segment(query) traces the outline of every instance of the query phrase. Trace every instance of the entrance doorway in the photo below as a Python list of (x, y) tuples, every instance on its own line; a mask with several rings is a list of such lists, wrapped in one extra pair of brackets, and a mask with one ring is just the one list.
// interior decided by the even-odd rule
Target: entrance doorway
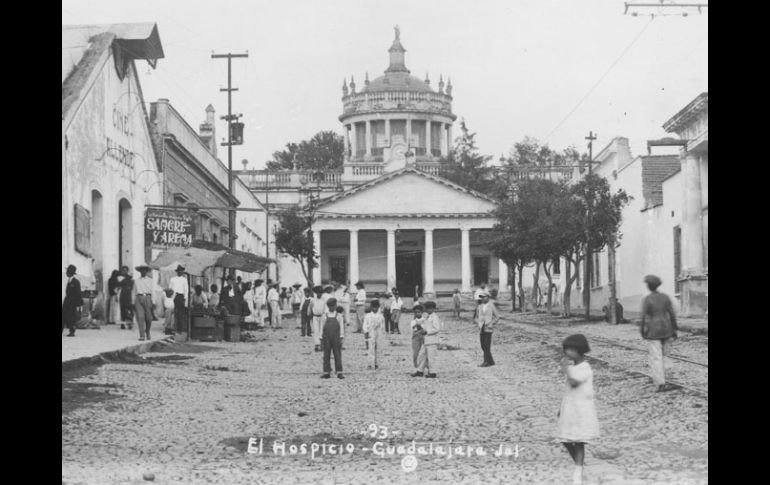
[(422, 253), (418, 251), (405, 251), (396, 253), (396, 286), (401, 297), (416, 297), (416, 287), (419, 287), (420, 294), (422, 291), (422, 281), (423, 277), (422, 270)]
[(330, 257), (331, 280), (337, 283), (342, 284), (346, 284), (348, 271), (347, 270), (347, 257)]
[(483, 257), (473, 257), (473, 285), (477, 286), (483, 283), (489, 283), (489, 259), (488, 255)]
[(118, 221), (119, 233), (118, 237), (119, 249), (119, 267), (128, 266), (130, 270), (132, 266), (132, 208), (130, 202), (122, 198), (119, 202), (118, 214), (119, 213)]
[(91, 234), (92, 252), (95, 286), (99, 292), (104, 291), (103, 280), (103, 196), (96, 190), (92, 190), (91, 211), (92, 215), (91, 228)]

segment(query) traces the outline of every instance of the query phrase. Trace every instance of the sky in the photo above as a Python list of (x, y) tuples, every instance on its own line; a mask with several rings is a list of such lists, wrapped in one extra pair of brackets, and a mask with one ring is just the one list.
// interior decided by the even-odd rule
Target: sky
[[(638, 10), (639, 16), (624, 15), (624, 0), (486, 0), (478, 2), (451, 0), (281, 0), (131, 0), (62, 0), (62, 25), (137, 22), (156, 22), (165, 54), (154, 71), (144, 60), (137, 63), (146, 103), (165, 97), (193, 127), (205, 120), (205, 107), (212, 103), (219, 117), (227, 112), (227, 95), (219, 90), (227, 85), (227, 60), (210, 58), (212, 53), (248, 53), (248, 59), (233, 59), (233, 113), (243, 113), (244, 145), (233, 147), (233, 168), (240, 169), (245, 158), (250, 169), (260, 169), (276, 150), (326, 129), (342, 133), (340, 121), (343, 79), (354, 77), (360, 91), (366, 72), (374, 80), (388, 67), (388, 51), (394, 36), (393, 25), (399, 25), (410, 73), (423, 79), (427, 72), (435, 90), (440, 74), (453, 81), (453, 112), (458, 116), (453, 135), (458, 136), (460, 119), (464, 118), (481, 152), (497, 159), (527, 135), (560, 150), (572, 145), (584, 152), (588, 131), (598, 134), (594, 154), (617, 136), (629, 137), (633, 155), (646, 154), (646, 140), (667, 136), (661, 125), (702, 92), (708, 91), (708, 8), (703, 14), (648, 16), (657, 10)], [(225, 121), (217, 121), (217, 138), (226, 135)], [(220, 147), (219, 158), (226, 162), (226, 151)]]

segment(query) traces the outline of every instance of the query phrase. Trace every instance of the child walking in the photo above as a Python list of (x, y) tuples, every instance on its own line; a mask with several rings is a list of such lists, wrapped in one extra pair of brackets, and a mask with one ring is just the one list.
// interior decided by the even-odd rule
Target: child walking
[(323, 316), (324, 322), (321, 331), (321, 340), (323, 348), (323, 373), (321, 378), (327, 379), (330, 378), (331, 368), (330, 358), (333, 351), (335, 363), (335, 372), (339, 379), (343, 379), (341, 354), (342, 342), (344, 338), (344, 329), (341, 312), (337, 313), (337, 299), (333, 297), (327, 300), (327, 310)]
[(368, 336), (368, 356), (369, 362), (368, 369), (378, 369), (378, 356), (379, 348), (384, 340), (384, 336), (385, 319), (383, 315), (379, 310), (380, 304), (377, 299), (371, 301), (370, 305), (371, 311), (367, 313), (364, 319), (363, 330)]
[(424, 322), (423, 311), (422, 305), (418, 304), (413, 307), (414, 317), (410, 324), (412, 331), (412, 342), (413, 364), (415, 368), (415, 372), (409, 375), (413, 377), (421, 377), (425, 375), (420, 369), (419, 365), (424, 342), (423, 328), (422, 326)]
[(557, 439), (562, 442), (574, 461), (575, 465), (573, 476), (573, 485), (583, 484), (582, 479), (585, 451), (585, 444), (594, 440), (599, 437), (599, 425), (594, 401), (593, 376), (591, 368), (584, 356), (590, 349), (586, 338), (581, 334), (575, 334), (566, 338), (563, 343), (564, 358), (561, 363), (561, 367), (567, 379), (567, 388), (560, 407), (558, 424)]
[(164, 290), (163, 308), (164, 310), (164, 334), (169, 335), (174, 335), (174, 291), (169, 288)]
[(460, 293), (459, 289), (455, 289), (454, 292), (452, 300), (453, 304), (453, 315), (454, 317), (459, 319), (460, 317), (461, 305), (461, 300)]

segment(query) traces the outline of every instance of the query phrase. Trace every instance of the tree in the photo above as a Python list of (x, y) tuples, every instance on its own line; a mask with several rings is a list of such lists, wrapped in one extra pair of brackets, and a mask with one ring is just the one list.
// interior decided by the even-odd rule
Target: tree
[(492, 157), (480, 154), (475, 141), (476, 133), (470, 133), (463, 118), (460, 125), (462, 134), (456, 140), (454, 149), (440, 161), (445, 162), (446, 171), (443, 173), (443, 177), (461, 186), (486, 194), (492, 194), (495, 180), (493, 168), (486, 165)]
[(552, 307), (552, 283), (551, 268), (554, 260), (562, 256), (568, 249), (575, 234), (563, 230), (575, 216), (578, 207), (565, 183), (552, 181), (547, 179), (524, 179), (516, 182), (513, 195), (502, 202), (498, 210), (494, 213), (499, 222), (494, 229), (497, 245), (493, 250), (499, 257), (506, 256), (513, 259), (512, 263), (519, 271), (520, 295), (523, 291), (521, 277), (523, 266), (529, 263), (534, 263), (536, 268), (533, 287), (533, 299), (537, 296), (540, 268), (544, 270), (549, 284), (547, 306), (549, 313)]
[[(620, 188), (615, 194), (611, 193), (608, 181), (599, 175), (589, 174), (570, 188), (579, 208), (579, 218), (582, 234), (576, 234), (576, 242), (583, 245), (583, 258), (592, 257), (593, 253), (599, 252), (609, 244), (614, 244), (621, 236), (619, 229), (622, 217), (622, 208), (629, 202), (629, 198), (625, 191)], [(590, 316), (590, 274), (584, 274), (584, 293), (585, 315), (587, 321)], [(586, 248), (590, 248), (591, 254), (587, 254)]]
[(297, 143), (287, 143), (286, 148), (281, 151), (273, 152), (273, 160), (268, 161), (266, 165), (268, 170), (318, 170), (322, 171), (341, 168), (343, 163), (345, 149), (343, 136), (331, 131), (321, 131), (308, 140)]
[(312, 287), (310, 271), (318, 266), (311, 228), (313, 219), (312, 215), (298, 208), (290, 208), (283, 212), (279, 216), (280, 225), (275, 234), (275, 243), (278, 250), (294, 258), (299, 264), (308, 285)]

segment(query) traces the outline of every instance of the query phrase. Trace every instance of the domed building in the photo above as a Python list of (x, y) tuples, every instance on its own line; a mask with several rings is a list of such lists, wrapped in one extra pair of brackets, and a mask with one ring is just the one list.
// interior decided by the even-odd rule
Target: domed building
[(495, 202), (484, 195), (441, 178), (441, 157), (448, 155), (452, 142), (452, 124), (456, 118), (451, 109), (452, 84), (440, 77), (437, 91), (431, 87), (429, 78), (421, 79), (412, 75), (406, 66), (399, 30), (396, 26), (395, 38), (389, 50), (390, 62), (383, 75), (370, 81), (366, 75), (362, 89), (358, 91), (354, 79), (343, 83), (343, 113), (338, 119), (343, 123), (347, 150), (341, 178), (342, 191), (321, 200), (317, 206), (316, 217), (312, 228), (321, 271), (314, 271), (315, 284), (331, 281), (355, 283), (361, 281), (368, 291), (381, 292), (396, 287), (404, 297), (449, 295), (457, 288), (466, 293), (481, 282), (503, 287), (507, 286), (507, 267), (492, 255), (485, 244), (496, 221), (490, 214)]
[[(501, 288), (507, 287), (507, 267), (493, 256), (485, 244), (496, 221), (490, 214), (496, 203), (486, 196), (442, 178), (441, 160), (452, 148), (452, 124), (457, 117), (452, 112), (452, 84), (440, 77), (434, 90), (427, 75), (424, 80), (412, 75), (405, 63), (405, 50), (397, 27), (389, 50), (390, 62), (383, 75), (370, 81), (366, 74), (360, 91), (353, 77), (343, 82), (342, 93), (343, 113), (338, 117), (342, 124), (346, 147), (342, 170), (328, 170), (320, 175), (310, 171), (237, 171), (262, 202), (274, 210), (308, 203), (312, 195), (316, 211), (312, 229), (320, 269), (312, 270), (314, 283), (341, 282), (350, 287), (360, 280), (370, 294), (397, 288), (403, 297), (450, 295), (456, 288), (468, 294), (474, 285), (485, 283)], [(303, 273), (286, 258), (281, 263), (280, 278), (287, 281), (300, 281)]]
[(342, 87), (343, 114), (338, 119), (343, 123), (347, 150), (344, 168), (343, 181), (344, 185), (352, 185), (404, 167), (408, 164), (433, 174), (440, 173), (439, 157), (446, 156), (451, 148), (452, 138), (452, 124), (456, 118), (451, 109), (452, 95), (451, 79), (445, 86), (443, 76), (439, 77), (438, 90), (432, 89), (428, 75), (423, 79), (413, 76), (405, 64), (405, 49), (401, 43), (399, 30), (396, 26), (395, 38), (389, 50), (390, 62), (383, 75), (369, 82), (368, 72), (360, 92), (352, 76), (349, 85), (346, 79)]

